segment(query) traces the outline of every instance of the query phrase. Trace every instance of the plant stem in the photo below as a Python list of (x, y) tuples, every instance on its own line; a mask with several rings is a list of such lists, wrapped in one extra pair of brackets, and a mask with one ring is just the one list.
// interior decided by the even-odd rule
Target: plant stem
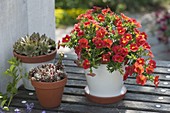
[(13, 94), (11, 94), (9, 101), (7, 106), (9, 107), (11, 102), (13, 98)]

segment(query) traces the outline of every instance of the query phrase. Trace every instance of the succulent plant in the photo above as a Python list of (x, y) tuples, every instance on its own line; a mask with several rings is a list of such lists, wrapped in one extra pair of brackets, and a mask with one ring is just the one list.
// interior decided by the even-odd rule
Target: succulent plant
[(34, 32), (31, 36), (27, 35), (24, 37), (19, 38), (15, 43), (13, 46), (15, 52), (21, 55), (33, 57), (34, 56), (46, 55), (46, 54), (50, 53), (56, 49), (56, 44), (54, 40), (50, 38), (48, 38), (45, 34), (41, 36), (39, 35), (41, 34), (37, 33)]
[(41, 65), (34, 68), (30, 71), (29, 70), (29, 75), (33, 81), (34, 80), (44, 82), (53, 82), (61, 80), (65, 78), (66, 74), (64, 71), (64, 67), (62, 63), (63, 54), (60, 54), (60, 57), (57, 63), (53, 64), (52, 63), (46, 64)]

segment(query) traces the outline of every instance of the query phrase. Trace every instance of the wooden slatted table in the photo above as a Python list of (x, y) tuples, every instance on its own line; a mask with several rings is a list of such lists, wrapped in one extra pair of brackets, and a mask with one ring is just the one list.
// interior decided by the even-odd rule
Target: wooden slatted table
[[(149, 82), (144, 86), (137, 85), (136, 82), (135, 78), (131, 77), (125, 82), (125, 86), (127, 87), (127, 93), (124, 99), (121, 101), (115, 104), (102, 105), (93, 103), (88, 101), (85, 96), (84, 93), (84, 89), (86, 85), (86, 80), (84, 74), (84, 70), (81, 68), (76, 66), (73, 61), (74, 61), (75, 57), (74, 55), (67, 55), (67, 56), (63, 61), (66, 67), (65, 71), (68, 73), (68, 81), (66, 86), (64, 92), (61, 105), (57, 108), (51, 109), (45, 109), (40, 106), (34, 91), (30, 91), (26, 90), (22, 87), (19, 88), (19, 92), (18, 93), (14, 98), (11, 105), (11, 113), (13, 113), (14, 108), (19, 108), (21, 111), (21, 113), (25, 113), (25, 104), (22, 103), (23, 99), (29, 103), (34, 103), (34, 107), (32, 113), (41, 113), (43, 109), (44, 110), (48, 113), (157, 113), (155, 112), (164, 113), (170, 113), (170, 62), (162, 61), (157, 61), (157, 67), (154, 74), (159, 75), (161, 80), (158, 88), (156, 90), (153, 84)], [(29, 95), (30, 92), (34, 93), (32, 94), (34, 95)]]

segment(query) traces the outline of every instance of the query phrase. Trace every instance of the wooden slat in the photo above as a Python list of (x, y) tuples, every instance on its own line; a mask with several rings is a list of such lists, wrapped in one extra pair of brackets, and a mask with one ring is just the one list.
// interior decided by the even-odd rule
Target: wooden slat
[(170, 68), (170, 61), (164, 61), (156, 60), (156, 63), (157, 67), (161, 67)]

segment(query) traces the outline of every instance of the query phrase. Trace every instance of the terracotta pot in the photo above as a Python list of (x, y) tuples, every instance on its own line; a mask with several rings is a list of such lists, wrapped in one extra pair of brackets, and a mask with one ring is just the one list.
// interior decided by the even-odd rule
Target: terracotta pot
[(55, 82), (50, 83), (46, 82), (39, 82), (32, 80), (31, 81), (31, 82), (35, 89), (37, 97), (39, 101), (41, 106), (47, 108), (52, 108), (56, 107), (60, 105), (62, 99), (62, 95), (64, 90), (64, 86), (65, 86), (67, 81), (67, 77), (66, 76), (63, 80)]
[(114, 103), (121, 100), (124, 96), (126, 92), (126, 89), (124, 85), (123, 79), (123, 75), (120, 74), (119, 71), (115, 71), (112, 73), (110, 73), (107, 69), (106, 64), (103, 64), (99, 66), (98, 69), (94, 69), (93, 67), (93, 72), (97, 75), (93, 77), (86, 74), (89, 73), (89, 70), (85, 70), (86, 77), (87, 83), (87, 85), (85, 89), (85, 93), (88, 99), (94, 102), (99, 103), (106, 104), (110, 103)]
[(37, 56), (31, 57), (25, 56), (18, 54), (14, 51), (13, 52), (14, 56), (21, 60), (21, 62), (26, 63), (40, 63), (44, 62), (49, 61), (55, 58), (57, 50), (57, 49), (52, 52), (46, 55)]

